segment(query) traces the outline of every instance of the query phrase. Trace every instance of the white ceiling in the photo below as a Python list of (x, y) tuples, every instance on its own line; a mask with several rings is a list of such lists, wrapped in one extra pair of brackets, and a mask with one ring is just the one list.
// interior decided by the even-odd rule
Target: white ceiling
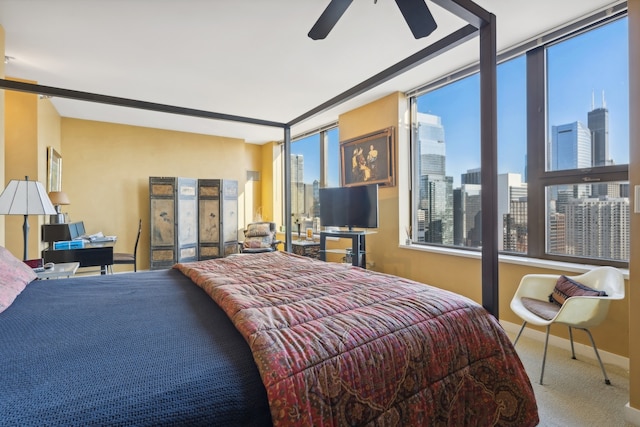
[[(439, 28), (426, 39), (414, 39), (393, 0), (355, 0), (325, 40), (312, 41), (307, 34), (330, 0), (0, 0), (0, 24), (5, 30), (5, 55), (15, 58), (5, 65), (6, 77), (31, 80), (42, 85), (286, 123), (467, 24), (427, 0)], [(283, 138), (282, 129), (153, 112), (53, 97), (53, 103), (61, 116), (239, 138), (258, 144)], [(498, 52), (592, 12), (621, 2), (608, 0), (476, 0), (478, 4), (496, 16)], [(407, 91), (477, 60), (478, 46), (474, 40), (339, 106), (294, 126), (292, 136), (335, 121), (339, 114), (396, 91)]]

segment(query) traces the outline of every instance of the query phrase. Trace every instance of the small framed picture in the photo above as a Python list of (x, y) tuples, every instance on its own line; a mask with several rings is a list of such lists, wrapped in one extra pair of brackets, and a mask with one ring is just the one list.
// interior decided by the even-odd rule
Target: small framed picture
[(62, 175), (62, 158), (60, 154), (52, 147), (48, 147), (47, 154), (47, 163), (48, 175), (47, 190), (48, 192), (55, 191), (61, 191)]

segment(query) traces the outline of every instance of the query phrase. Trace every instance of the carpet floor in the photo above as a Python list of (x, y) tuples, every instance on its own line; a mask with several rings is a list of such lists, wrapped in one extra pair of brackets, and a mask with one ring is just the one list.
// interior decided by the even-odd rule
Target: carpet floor
[(605, 368), (612, 384), (607, 386), (594, 354), (593, 359), (578, 355), (576, 360), (572, 359), (569, 344), (566, 349), (549, 345), (544, 376), (543, 386), (539, 384), (544, 344), (523, 335), (517, 344), (516, 349), (530, 378), (538, 404), (541, 427), (586, 427), (593, 426), (634, 427), (624, 421), (624, 408), (629, 400), (629, 381), (628, 372), (617, 366), (605, 364)]

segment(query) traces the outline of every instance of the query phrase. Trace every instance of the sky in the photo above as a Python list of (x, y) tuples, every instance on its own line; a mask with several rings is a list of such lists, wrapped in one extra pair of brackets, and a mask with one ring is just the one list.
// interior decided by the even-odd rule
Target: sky
[[(592, 94), (595, 94), (595, 108), (601, 107), (603, 90), (609, 112), (609, 143), (610, 157), (618, 164), (628, 163), (629, 128), (628, 105), (628, 20), (624, 18), (551, 47), (547, 50), (548, 68), (548, 127), (578, 121), (587, 124), (587, 114), (592, 108)], [(472, 76), (421, 96), (418, 101), (418, 111), (440, 116), (444, 127), (447, 157), (446, 174), (454, 177), (454, 187), (459, 186), (461, 173), (480, 167), (480, 142), (479, 75)], [(526, 60), (524, 55), (499, 65), (497, 70), (498, 88), (498, 163), (499, 173), (513, 172), (524, 175), (526, 147)]]
[[(610, 157), (618, 164), (628, 164), (629, 129), (628, 100), (628, 31), (627, 18), (623, 18), (597, 29), (552, 46), (548, 50), (548, 127), (578, 121), (587, 124), (587, 113), (591, 110), (593, 97), (597, 108), (601, 107), (603, 90), (609, 114), (609, 143)], [(418, 111), (440, 116), (444, 127), (446, 147), (446, 174), (454, 177), (454, 187), (459, 186), (461, 173), (480, 167), (480, 139), (479, 78), (477, 74), (423, 95), (418, 100)], [(511, 172), (525, 174), (526, 138), (526, 61), (524, 55), (498, 65), (498, 163), (499, 173)], [(319, 178), (319, 138), (317, 134), (292, 143), (292, 154), (303, 154), (305, 160), (304, 181), (310, 183)], [(339, 186), (339, 136), (336, 129), (329, 132), (330, 159), (329, 164), (329, 186)]]

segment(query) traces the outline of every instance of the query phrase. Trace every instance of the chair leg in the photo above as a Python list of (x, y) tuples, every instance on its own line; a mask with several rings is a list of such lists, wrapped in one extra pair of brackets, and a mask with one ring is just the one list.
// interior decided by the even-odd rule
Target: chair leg
[(544, 347), (544, 351), (542, 365), (540, 379), (539, 384), (543, 386), (543, 378), (546, 360), (547, 350), (548, 346), (548, 342), (550, 329), (550, 325), (547, 325), (546, 330), (546, 334)]
[(528, 322), (524, 321), (521, 328), (518, 333), (513, 344), (515, 348), (515, 346), (517, 343), (527, 323)]
[(605, 379), (605, 384), (607, 385), (611, 385), (611, 383), (609, 379), (605, 370), (605, 368), (601, 359), (594, 340), (592, 336), (592, 335), (588, 329), (583, 329), (588, 335), (600, 366)]
[(572, 359), (576, 359), (574, 347), (574, 343), (573, 339), (572, 330), (571, 326), (568, 326), (569, 331), (570, 343), (571, 345)]

